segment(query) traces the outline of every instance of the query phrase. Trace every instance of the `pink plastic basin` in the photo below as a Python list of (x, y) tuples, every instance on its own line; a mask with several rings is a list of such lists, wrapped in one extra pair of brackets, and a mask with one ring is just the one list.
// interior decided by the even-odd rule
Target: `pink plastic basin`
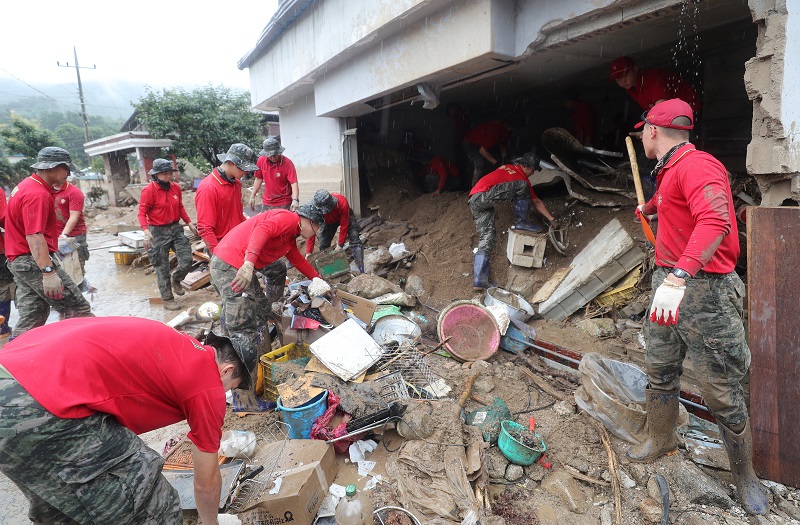
[(501, 335), (497, 324), (491, 313), (481, 305), (468, 301), (457, 301), (448, 306), (441, 312), (438, 322), (438, 335), (441, 341), (449, 337), (449, 341), (444, 345), (445, 349), (455, 357), (464, 361), (472, 361), (486, 359), (495, 353), (499, 346)]

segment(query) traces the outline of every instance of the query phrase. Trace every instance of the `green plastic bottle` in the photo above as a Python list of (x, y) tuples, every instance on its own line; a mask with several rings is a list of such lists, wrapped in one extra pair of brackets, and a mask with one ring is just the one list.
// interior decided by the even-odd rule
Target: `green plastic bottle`
[(336, 508), (335, 515), (336, 525), (373, 525), (373, 518), (374, 506), (368, 494), (364, 491), (358, 492), (355, 485), (351, 484), (346, 487), (346, 495), (339, 502)]

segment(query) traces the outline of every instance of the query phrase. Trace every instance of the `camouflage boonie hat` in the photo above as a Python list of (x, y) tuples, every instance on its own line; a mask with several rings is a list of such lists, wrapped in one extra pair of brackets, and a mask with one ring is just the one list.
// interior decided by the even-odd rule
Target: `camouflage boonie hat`
[(159, 158), (153, 161), (152, 169), (147, 173), (151, 176), (166, 172), (173, 172), (178, 171), (173, 165), (171, 161), (164, 159)]
[(281, 154), (285, 151), (285, 148), (281, 146), (280, 142), (275, 138), (273, 137), (269, 137), (263, 141), (263, 148), (260, 152), (260, 155), (265, 156), (269, 156)]
[(230, 161), (239, 169), (246, 172), (251, 172), (257, 170), (256, 159), (254, 151), (249, 147), (244, 144), (238, 143), (231, 145), (227, 153), (223, 154), (217, 154), (217, 158), (222, 162)]
[(311, 202), (321, 210), (323, 214), (329, 213), (335, 208), (338, 203), (338, 200), (331, 193), (323, 189), (321, 189), (316, 191)]
[(297, 211), (298, 215), (305, 217), (309, 219), (318, 225), (322, 225), (324, 222), (324, 214), (322, 210), (318, 207), (311, 203), (307, 203), (299, 207)]
[(241, 376), (241, 380), (238, 388), (245, 390), (250, 389), (250, 368), (247, 363), (257, 360), (255, 354), (244, 349), (242, 344), (238, 341), (215, 333), (210, 330), (204, 339), (203, 344), (212, 346), (223, 345), (227, 343), (231, 345), (244, 366), (246, 373)]
[(36, 163), (30, 166), (33, 169), (51, 169), (56, 167), (61, 164), (66, 165), (71, 172), (79, 172), (79, 170), (72, 162), (70, 153), (65, 149), (58, 147), (45, 147), (39, 151)]
[(514, 164), (526, 166), (535, 170), (540, 170), (540, 160), (538, 156), (534, 153), (529, 152), (514, 160)]

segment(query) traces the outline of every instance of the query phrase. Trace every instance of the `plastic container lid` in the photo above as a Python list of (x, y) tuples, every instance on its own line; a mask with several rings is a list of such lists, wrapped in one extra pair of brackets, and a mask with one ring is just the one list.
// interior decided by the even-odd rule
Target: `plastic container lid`
[(355, 496), (357, 489), (356, 485), (353, 484), (349, 484), (346, 488), (346, 496), (351, 497)]

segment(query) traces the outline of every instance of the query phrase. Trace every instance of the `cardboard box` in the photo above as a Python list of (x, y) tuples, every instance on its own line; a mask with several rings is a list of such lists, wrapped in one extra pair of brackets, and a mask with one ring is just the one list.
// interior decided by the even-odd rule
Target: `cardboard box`
[[(345, 322), (348, 318), (340, 306), (336, 307), (326, 300), (322, 299), (320, 304), (317, 307), (320, 313), (324, 319), (335, 327), (337, 327)], [(312, 300), (312, 306), (315, 304)]]
[(360, 320), (370, 326), (373, 316), (378, 305), (373, 301), (357, 296), (341, 290), (335, 290), (336, 298), (333, 306), (344, 305), (353, 311), (354, 315)]
[(290, 523), (294, 525), (312, 525), (326, 495), (338, 472), (338, 467), (333, 447), (319, 440), (288, 440), (274, 443), (263, 448), (259, 456), (274, 457), (274, 453), (283, 447), (274, 473), (272, 478), (282, 478), (281, 487), (277, 494), (264, 494), (259, 501), (244, 512), (238, 515), (244, 525), (253, 525)]

